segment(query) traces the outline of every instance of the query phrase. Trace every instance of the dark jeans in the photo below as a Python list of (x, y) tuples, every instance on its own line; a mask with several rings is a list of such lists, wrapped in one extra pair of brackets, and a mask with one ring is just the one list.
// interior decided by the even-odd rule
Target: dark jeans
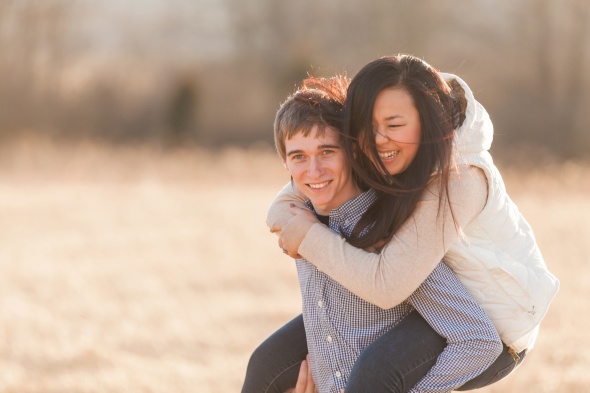
[(252, 354), (248, 364), (245, 380), (241, 393), (281, 393), (290, 388), (295, 387), (299, 372), (301, 362), (305, 359), (308, 352), (303, 320), (301, 314), (281, 328), (263, 342)]
[[(367, 347), (358, 358), (347, 381), (346, 393), (365, 392), (407, 392), (429, 371), (446, 345), (446, 341), (435, 332), (417, 312), (412, 312), (397, 325)], [(281, 393), (296, 385), (300, 365), (307, 355), (307, 346), (302, 316), (300, 315), (288, 323), (263, 342), (254, 352), (249, 361), (242, 393)], [(471, 390), (489, 385), (507, 376), (518, 364), (509, 352), (506, 346), (504, 351), (492, 365), (481, 374), (463, 385), (459, 390)], [(525, 357), (522, 352), (520, 361)]]

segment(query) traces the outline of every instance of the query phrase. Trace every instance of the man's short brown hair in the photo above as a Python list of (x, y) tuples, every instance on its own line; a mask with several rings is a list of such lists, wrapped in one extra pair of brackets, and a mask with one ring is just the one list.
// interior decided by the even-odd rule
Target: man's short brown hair
[(337, 76), (329, 78), (315, 78), (311, 77), (304, 80), (301, 88), (287, 98), (277, 112), (274, 124), (274, 138), (276, 148), (282, 160), (286, 160), (285, 140), (301, 132), (304, 136), (308, 136), (314, 127), (318, 126), (317, 130), (318, 136), (322, 136), (327, 126), (341, 132), (342, 126), (342, 112), (344, 107), (349, 79), (343, 76)]

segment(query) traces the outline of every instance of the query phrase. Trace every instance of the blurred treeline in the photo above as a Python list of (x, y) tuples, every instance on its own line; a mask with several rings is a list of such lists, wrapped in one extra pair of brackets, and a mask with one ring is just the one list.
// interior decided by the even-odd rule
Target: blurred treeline
[(196, 144), (210, 146), (272, 142), (272, 121), (279, 105), (307, 73), (321, 77), (343, 72), (353, 77), (360, 67), (378, 56), (402, 52), (417, 54), (441, 70), (458, 74), (470, 84), (478, 100), (487, 107), (496, 128), (495, 146), (527, 147), (542, 154), (549, 153), (567, 158), (587, 156), (590, 145), (590, 0), (299, 0), (295, 1), (263, 0), (0, 0), (0, 138), (6, 140), (24, 133), (71, 139), (93, 139), (111, 143)]

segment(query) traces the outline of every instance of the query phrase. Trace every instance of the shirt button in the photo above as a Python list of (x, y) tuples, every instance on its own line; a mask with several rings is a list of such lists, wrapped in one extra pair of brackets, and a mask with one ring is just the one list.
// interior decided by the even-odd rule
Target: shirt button
[(323, 307), (324, 304), (322, 300), (319, 300), (317, 303), (317, 304), (320, 308)]
[(338, 371), (336, 371), (335, 374), (336, 377), (339, 378), (341, 377), (341, 373)]
[(345, 226), (346, 225), (350, 225), (348, 224), (350, 223), (348, 219), (344, 221)]
[(329, 334), (327, 337), (327, 341), (330, 342), (334, 341), (333, 340), (331, 336)]

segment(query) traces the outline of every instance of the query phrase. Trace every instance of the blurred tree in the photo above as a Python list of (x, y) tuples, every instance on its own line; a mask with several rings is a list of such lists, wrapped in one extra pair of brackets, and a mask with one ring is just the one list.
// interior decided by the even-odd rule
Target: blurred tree
[[(385, 0), (367, 0), (363, 2), (330, 0), (319, 2), (308, 0), (293, 2), (283, 2), (272, 0), (255, 0), (248, 2), (237, 0), (226, 0), (232, 21), (231, 26), (234, 43), (233, 70), (227, 78), (237, 77), (235, 81), (236, 91), (256, 93), (257, 100), (242, 101), (240, 105), (254, 125), (254, 129), (268, 140), (272, 140), (270, 126), (278, 105), (309, 74), (316, 76), (327, 76), (360, 66), (378, 56), (416, 49), (413, 53), (424, 54), (432, 44), (432, 40), (437, 28), (445, 29), (444, 18), (440, 18), (436, 11), (445, 9), (436, 0), (427, 0), (420, 2), (404, 0), (393, 3)], [(253, 106), (262, 106), (267, 109), (252, 110)], [(248, 79), (240, 78), (247, 73)]]
[(590, 67), (589, 51), (590, 39), (590, 3), (586, 0), (564, 0), (558, 3), (548, 0), (529, 0), (519, 3), (515, 19), (521, 22), (516, 34), (508, 38), (514, 42), (500, 42), (506, 48), (512, 48), (509, 56), (503, 56), (498, 60), (512, 65), (511, 79), (504, 81), (504, 101), (500, 112), (513, 131), (506, 141), (545, 147), (555, 155), (568, 156), (588, 155), (586, 147), (590, 141), (586, 129), (590, 121), (589, 114), (584, 109), (589, 103), (590, 81), (586, 72)]
[(70, 14), (70, 0), (1, 0), (0, 5), (0, 70), (3, 76), (3, 81), (0, 85), (0, 132), (7, 132), (25, 128), (46, 129), (60, 107), (60, 89), (63, 66), (66, 62), (67, 50), (67, 33), (66, 28)]
[[(563, 155), (586, 153), (590, 138), (586, 131), (590, 117), (584, 110), (590, 103), (590, 80), (584, 71), (590, 68), (590, 2), (586, 0), (516, 0), (512, 2), (492, 2), (488, 0), (455, 0), (451, 3), (434, 0), (335, 0), (286, 2), (273, 0), (171, 0), (167, 2), (67, 0), (0, 0), (0, 71), (3, 77), (0, 87), (0, 135), (28, 128), (42, 133), (53, 128), (58, 135), (98, 137), (116, 142), (157, 141), (179, 141), (195, 137), (203, 144), (248, 144), (261, 139), (272, 142), (272, 123), (277, 107), (308, 73), (320, 77), (346, 72), (351, 76), (366, 63), (380, 56), (406, 51), (423, 58), (440, 69), (464, 76), (491, 114), (498, 131), (494, 146), (528, 144), (544, 145)], [(186, 70), (199, 70), (199, 79), (185, 78)]]
[[(542, 0), (533, 5), (546, 23), (540, 24), (556, 30), (558, 26), (563, 27), (554, 33), (556, 38), (553, 42), (542, 33), (538, 48), (539, 54), (538, 60), (540, 72), (547, 72), (547, 90), (545, 96), (549, 99), (548, 106), (552, 113), (553, 124), (547, 134), (554, 137), (549, 140), (552, 145), (554, 141), (564, 149), (565, 154), (577, 154), (588, 145), (581, 140), (576, 128), (577, 119), (584, 113), (584, 94), (588, 95), (589, 81), (586, 75), (590, 67), (590, 60), (587, 55), (587, 46), (590, 40), (590, 3), (586, 0), (566, 0), (558, 5), (565, 14), (561, 15), (554, 9), (555, 3), (548, 0)], [(560, 47), (563, 51), (562, 56), (555, 56), (552, 51)], [(553, 48), (543, 42), (552, 42)], [(555, 132), (559, 128), (563, 134)]]
[(167, 113), (168, 131), (166, 135), (166, 143), (172, 145), (178, 145), (189, 142), (194, 142), (198, 140), (197, 117), (200, 91), (195, 77), (184, 77), (178, 81), (175, 87), (172, 91), (172, 95)]

